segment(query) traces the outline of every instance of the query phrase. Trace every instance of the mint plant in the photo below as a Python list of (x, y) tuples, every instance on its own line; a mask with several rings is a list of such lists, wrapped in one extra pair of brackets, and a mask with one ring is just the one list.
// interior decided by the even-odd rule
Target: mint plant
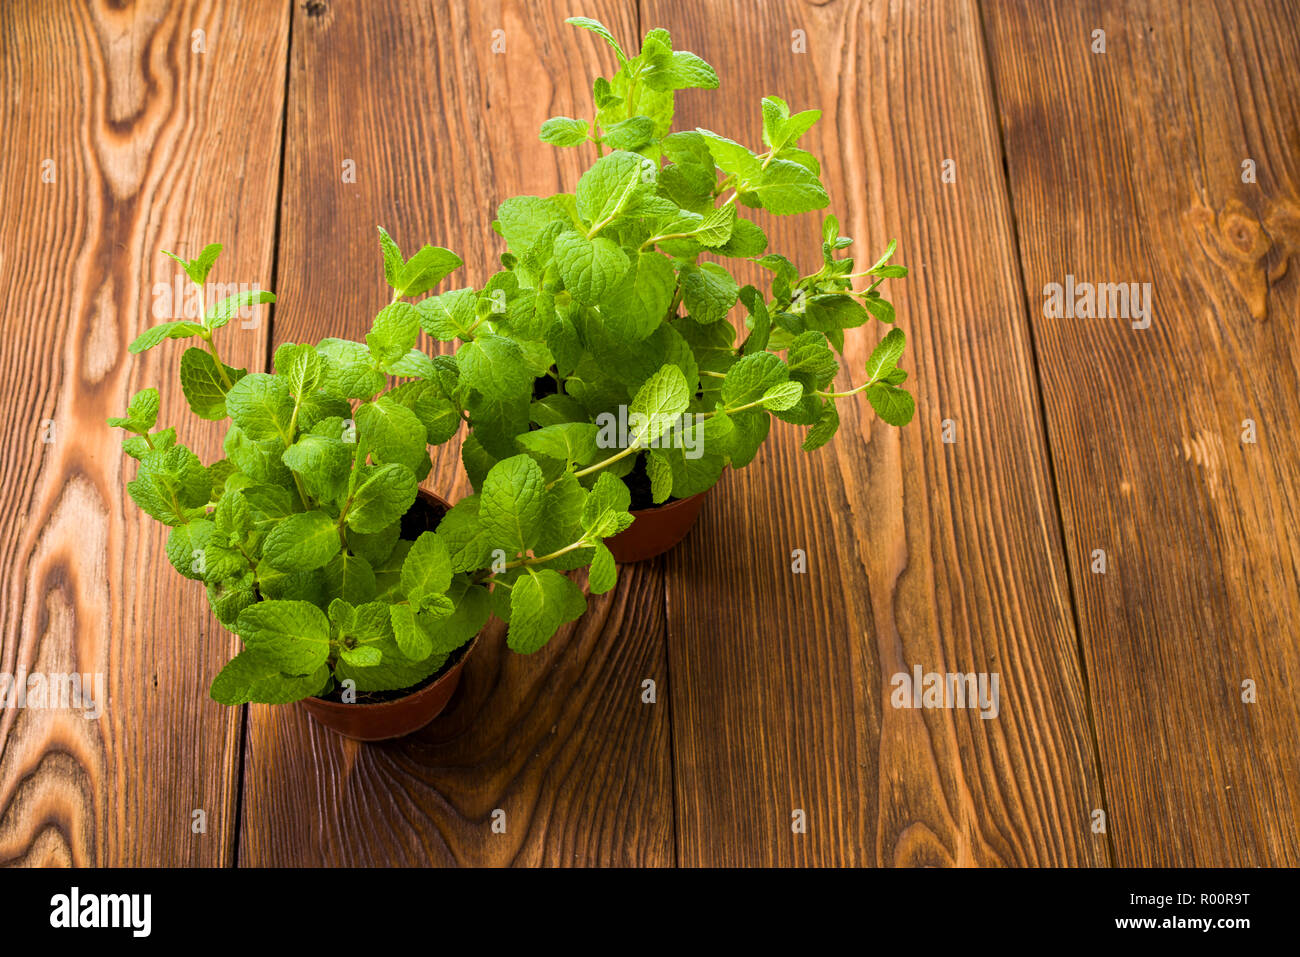
[[(540, 139), (557, 147), (591, 149), (594, 161), (569, 194), (512, 197), (500, 205), (494, 227), (507, 244), (501, 267), (481, 288), (461, 288), (424, 298), (415, 307), (424, 331), (455, 346), (456, 391), (449, 393), (470, 428), (462, 458), (476, 489), (497, 463), (523, 453), (536, 461), (547, 483), (572, 475), (585, 487), (605, 475), (618, 476), (648, 496), (642, 507), (699, 493), (715, 484), (726, 466), (743, 467), (754, 458), (774, 418), (808, 428), (803, 447), (812, 450), (828, 442), (839, 428), (838, 403), (861, 392), (884, 422), (900, 427), (914, 416), (913, 398), (902, 386), (904, 333), (892, 328), (871, 354), (861, 385), (836, 390), (845, 332), (874, 320), (892, 325), (895, 310), (879, 289), (884, 279), (906, 276), (906, 267), (891, 264), (895, 243), (865, 271), (840, 254), (851, 245), (834, 216), (824, 218), (820, 266), (805, 274), (786, 256), (770, 251), (762, 226), (743, 213), (757, 208), (782, 217), (824, 209), (829, 201), (816, 157), (798, 145), (821, 111), (794, 112), (776, 95), (761, 99), (763, 149), (758, 152), (709, 129), (671, 131), (676, 90), (718, 87), (716, 72), (695, 54), (674, 49), (666, 30), (650, 30), (637, 56), (629, 56), (604, 26), (585, 17), (568, 21), (598, 34), (613, 50), (619, 69), (593, 82), (594, 112), (590, 118), (553, 117), (542, 124)], [(768, 292), (738, 284), (725, 262), (754, 261), (772, 274)], [(727, 317), (738, 303), (745, 311), (743, 340)]]
[[(244, 304), (275, 301), (268, 292), (240, 293), (205, 308), (201, 321), (175, 321), (148, 329), (128, 347), (137, 354), (170, 339), (198, 339), (179, 359), (180, 386), (193, 413), (201, 419), (229, 422), (222, 459), (206, 465), (168, 429), (158, 430), (159, 392), (149, 387), (132, 398), (126, 415), (108, 421), (129, 433), (123, 448), (140, 466), (127, 491), (141, 509), (170, 528), (165, 553), (180, 575), (204, 583), (215, 616), (241, 638), (244, 647), (212, 681), (211, 696), (224, 704), (281, 703), (327, 693), (347, 680), (359, 691), (395, 691), (414, 687), (435, 673), (496, 614), (509, 623), (508, 645), (519, 652), (536, 651), (566, 622), (581, 616), (587, 603), (580, 587), (562, 572), (590, 565), (589, 584), (594, 594), (613, 588), (617, 571), (603, 540), (631, 524), (627, 488), (610, 474), (584, 487), (575, 473), (546, 477), (537, 461), (525, 454), (501, 457), (481, 476), (480, 491), (450, 508), (435, 529), (404, 537), (402, 526), (432, 465), (428, 448), (454, 436), (463, 421), (461, 367), (475, 368), (473, 358), (429, 357), (415, 348), (423, 314), (402, 298), (429, 292), (462, 263), (453, 253), (428, 245), (407, 261), (381, 229), (386, 277), (394, 289), (393, 302), (377, 314), (364, 343), (330, 337), (317, 345), (286, 343), (275, 350), (272, 373), (252, 373), (223, 363), (214, 336)], [(211, 244), (192, 262), (174, 257), (201, 292), (221, 247)]]

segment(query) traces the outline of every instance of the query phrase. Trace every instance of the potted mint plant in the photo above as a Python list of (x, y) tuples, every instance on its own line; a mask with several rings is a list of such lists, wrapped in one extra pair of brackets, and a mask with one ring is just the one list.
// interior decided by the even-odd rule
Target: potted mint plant
[[(804, 273), (787, 257), (769, 250), (765, 232), (747, 213), (758, 208), (781, 217), (827, 207), (818, 159), (797, 144), (821, 113), (791, 111), (774, 95), (762, 99), (763, 149), (758, 152), (707, 129), (671, 132), (675, 91), (718, 86), (715, 70), (693, 53), (675, 50), (666, 30), (650, 30), (638, 55), (628, 56), (605, 27), (584, 17), (568, 21), (602, 36), (620, 64), (614, 76), (594, 80), (594, 114), (589, 120), (555, 116), (541, 127), (541, 140), (559, 147), (590, 150), (594, 161), (569, 194), (512, 197), (500, 205), (494, 227), (507, 244), (500, 268), (481, 288), (461, 288), (428, 297), (416, 305), (422, 326), (435, 339), (456, 343), (457, 390), (452, 397), (470, 426), (462, 458), (476, 489), (499, 462), (524, 453), (535, 461), (548, 481), (572, 474), (585, 488), (607, 475), (625, 483), (638, 521), (609, 543), (618, 560), (638, 560), (663, 552), (685, 536), (707, 492), (727, 469), (747, 466), (767, 438), (772, 418), (807, 428), (804, 449), (825, 445), (839, 428), (837, 403), (862, 392), (882, 420), (898, 427), (910, 421), (915, 409), (899, 366), (905, 334), (892, 328), (873, 351), (861, 385), (836, 388), (846, 332), (870, 321), (893, 324), (895, 310), (878, 288), (886, 278), (906, 276), (906, 267), (891, 264), (895, 243), (868, 269), (857, 270), (835, 216), (824, 218), (820, 266)], [(771, 273), (770, 290), (738, 285), (726, 262), (755, 262)], [(746, 312), (743, 338), (728, 318), (737, 304)]]
[[(418, 488), (432, 466), (427, 446), (447, 441), (461, 424), (457, 363), (416, 351), (420, 314), (405, 298), (434, 288), (461, 261), (445, 250), (427, 246), (407, 261), (385, 243), (386, 274), (395, 288), (394, 301), (377, 315), (364, 343), (330, 338), (317, 345), (283, 344), (275, 352), (272, 373), (251, 373), (222, 362), (214, 335), (245, 305), (274, 301), (270, 292), (239, 293), (214, 304), (196, 320), (170, 322), (148, 329), (128, 347), (135, 354), (173, 338), (198, 340), (180, 356), (179, 380), (191, 410), (200, 420), (229, 421), (222, 460), (206, 465), (168, 429), (156, 429), (160, 394), (150, 387), (135, 395), (125, 416), (108, 421), (129, 433), (123, 448), (140, 466), (127, 491), (141, 509), (170, 528), (165, 552), (179, 574), (204, 584), (215, 617), (242, 639), (243, 649), (212, 679), (211, 696), (224, 704), (302, 702), (313, 718), (336, 731), (365, 741), (394, 737), (426, 725), (448, 702), (474, 640), (493, 612), (509, 622), (508, 645), (525, 654), (542, 647), (562, 624), (583, 614), (586, 602), (581, 588), (562, 572), (588, 566), (591, 591), (606, 591), (616, 583), (615, 561), (603, 541), (631, 524), (628, 492), (613, 475), (583, 486), (574, 474), (548, 476), (528, 455), (501, 457), (480, 478), (480, 491), (453, 506)], [(202, 294), (220, 246), (212, 244), (193, 261), (177, 260)]]

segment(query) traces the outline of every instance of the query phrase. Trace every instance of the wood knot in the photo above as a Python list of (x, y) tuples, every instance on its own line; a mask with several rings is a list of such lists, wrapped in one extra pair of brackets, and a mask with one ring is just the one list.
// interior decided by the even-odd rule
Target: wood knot
[(1272, 204), (1263, 221), (1242, 202), (1233, 198), (1217, 213), (1204, 204), (1197, 204), (1184, 214), (1205, 253), (1222, 278), (1227, 280), (1255, 320), (1267, 319), (1269, 289), (1285, 273), (1286, 263), (1295, 247), (1288, 206)]

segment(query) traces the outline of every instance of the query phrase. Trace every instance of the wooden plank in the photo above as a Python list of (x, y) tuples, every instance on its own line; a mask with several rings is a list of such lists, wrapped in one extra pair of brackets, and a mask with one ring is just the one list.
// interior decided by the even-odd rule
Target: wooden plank
[[(0, 863), (102, 865), (221, 864), (233, 858), (241, 714), (209, 700), (207, 685), (235, 644), (210, 615), (201, 589), (174, 574), (163, 553), (166, 530), (139, 512), (123, 490), (137, 468), (120, 450), (121, 433), (103, 424), (143, 385), (161, 385), (163, 425), (173, 425), (207, 462), (219, 456), (221, 427), (192, 420), (175, 376), (181, 345), (170, 344), (145, 357), (129, 357), (125, 347), (142, 329), (172, 315), (154, 285), (171, 286), (178, 271), (161, 249), (193, 254), (210, 240), (229, 244), (211, 279), (270, 285), (288, 20), (287, 4), (213, 5), (204, 3), (66, 4), (17, 2), (0, 5), (0, 117), (6, 161), (0, 169), (0, 313), (4, 325), (0, 364), (10, 409), (0, 422), (5, 450), (0, 489), (0, 671), (105, 674), (103, 715), (91, 721), (79, 710), (10, 709), (0, 712)], [(223, 343), (229, 362), (262, 368), (267, 330), (234, 323)], [(206, 812), (206, 833), (192, 833), (194, 810)]]
[[(241, 864), (664, 864), (673, 861), (672, 814), (665, 678), (662, 569), (653, 565), (625, 572), (617, 594), (598, 599), (582, 622), (557, 636), (543, 653), (525, 659), (505, 652), (501, 631), (491, 631), (466, 667), (464, 684), (447, 713), (422, 733), (395, 744), (363, 747), (312, 726), (297, 709), (250, 708)], [(468, 265), (452, 282), (482, 284), (503, 247), (489, 228), (498, 203), (510, 195), (572, 189), (581, 170), (577, 154), (554, 151), (537, 140), (539, 124), (550, 115), (590, 109), (590, 79), (612, 59), (601, 41), (562, 22), (571, 12), (600, 17), (624, 35), (635, 31), (632, 5), (602, 1), (575, 11), (562, 3), (437, 3), (428, 8), (394, 2), (298, 7), (294, 28), (277, 342), (362, 335), (386, 298), (374, 226), (382, 223), (409, 252), (428, 241), (454, 248)], [(429, 486), (453, 501), (468, 491), (454, 446), (438, 455)], [(660, 705), (641, 704), (641, 681), (659, 681)], [(492, 833), (492, 811), (505, 811), (506, 833)], [(343, 163), (354, 162), (355, 183), (342, 182)]]
[[(801, 432), (780, 425), (752, 467), (723, 479), (693, 534), (668, 560), (668, 616), (679, 859), (689, 864), (1013, 865), (1106, 863), (1105, 838), (1090, 833), (1089, 810), (1101, 807), (1062, 550), (1039, 413), (977, 11), (969, 4), (749, 3), (648, 0), (642, 26), (670, 28), (677, 46), (697, 51), (717, 67), (723, 87), (679, 97), (678, 127), (707, 126), (757, 146), (761, 95), (782, 94), (794, 109), (823, 108), (810, 148), (822, 158), (835, 210), (860, 259), (873, 260), (894, 235), (912, 276), (892, 283), (918, 397), (917, 419), (900, 433), (876, 421), (866, 403), (842, 402), (843, 429), (831, 446), (808, 456), (798, 450)], [(890, 706), (891, 678), (919, 664), (926, 671), (1000, 673), (1002, 706), (995, 720), (969, 710), (901, 710)], [(819, 219), (765, 222), (774, 247), (813, 269), (820, 259)], [(856, 382), (879, 330), (848, 335), (847, 364)], [(794, 548), (807, 550), (808, 574), (791, 573)], [(955, 444), (940, 441), (945, 418), (956, 423)], [(794, 811), (804, 811), (808, 832), (793, 833)], [(941, 181), (947, 159), (955, 160), (956, 183)]]
[[(1300, 291), (1292, 259), (1300, 247), (1300, 12), (1293, 3), (1138, 4), (997, 2), (987, 5), (985, 24), (1006, 147), (1028, 299), (1043, 378), (1047, 415), (1109, 801), (1116, 863), (1130, 865), (1294, 865), (1300, 862), (1300, 753), (1293, 742), (1300, 719), (1300, 649), (1293, 632), (1300, 613), (1300, 475), (1295, 468), (1295, 430), (1300, 424), (1300, 354), (1295, 333)], [(1066, 282), (1067, 274), (1090, 283), (1152, 283), (1150, 328), (1134, 328), (1127, 318), (1045, 318), (1045, 285)], [(1094, 549), (1107, 552), (1106, 574), (1093, 573)], [(1242, 702), (1245, 680), (1256, 683), (1258, 703)], [(1092, 53), (1095, 29), (1105, 30), (1105, 53)], [(1244, 443), (1245, 419), (1255, 421), (1259, 439)], [(1242, 182), (1246, 159), (1254, 162), (1258, 181)]]

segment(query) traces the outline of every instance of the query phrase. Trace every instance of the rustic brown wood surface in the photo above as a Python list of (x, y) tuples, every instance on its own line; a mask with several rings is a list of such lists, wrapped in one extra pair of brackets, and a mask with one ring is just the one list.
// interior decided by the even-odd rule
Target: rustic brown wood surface
[[(708, 127), (719, 100), (727, 104), (728, 136), (759, 143), (761, 95), (779, 92), (795, 110), (825, 106), (811, 149), (822, 158), (832, 205), (866, 266), (897, 236), (910, 277), (889, 284), (913, 351), (918, 409), (913, 425), (900, 431), (879, 423), (864, 402), (843, 402), (841, 433), (830, 446), (808, 455), (798, 450), (803, 431), (779, 426), (754, 464), (718, 487), (698, 532), (668, 559), (669, 638), (679, 845), (683, 864), (792, 863), (885, 865), (1105, 864), (1106, 841), (1090, 832), (1090, 810), (1101, 806), (1057, 519), (1048, 477), (1027, 330), (1017, 291), (1016, 263), (977, 12), (971, 4), (766, 3), (754, 14), (750, 4), (655, 0), (644, 25), (663, 25), (715, 65), (724, 84), (718, 92), (682, 96), (679, 124)], [(1000, 672), (1003, 709), (995, 721), (968, 710), (899, 710), (890, 705), (890, 677), (920, 664), (925, 671)], [(806, 271), (821, 259), (817, 216), (793, 223), (767, 218), (773, 249), (798, 249)], [(847, 335), (846, 366), (855, 382), (881, 332), (872, 325)], [(728, 40), (728, 23), (747, 20), (745, 45)], [(794, 548), (807, 551), (808, 573), (791, 573)], [(956, 162), (956, 182), (941, 180), (946, 159)], [(805, 812), (806, 834), (791, 826), (796, 808)], [(953, 420), (955, 442), (942, 442), (944, 419)]]
[[(109, 700), (99, 721), (59, 710), (0, 710), (0, 864), (941, 865), (1300, 864), (1300, 703), (1300, 606), (1297, 294), (1300, 16), (1286, 3), (1093, 5), (682, 0), (186, 3), (49, 5), (23, 0), (0, 5), (1, 376), (13, 399), (4, 423), (0, 520), (0, 670), (104, 672)], [(489, 628), (445, 717), (403, 742), (365, 746), (330, 735), (294, 707), (226, 709), (209, 700), (206, 685), (236, 644), (162, 555), (165, 530), (138, 513), (122, 488), (136, 470), (104, 423), (142, 385), (172, 383), (179, 343), (136, 358), (125, 354), (177, 270), (159, 251), (227, 244), (213, 280), (257, 283), (280, 297), (261, 322), (230, 336), (232, 364), (263, 370), (275, 344), (363, 334), (385, 299), (374, 227), (383, 224), (408, 251), (433, 241), (466, 259), (455, 284), (482, 283), (503, 247), (488, 227), (502, 198), (570, 189), (590, 155), (538, 143), (542, 119), (589, 112), (591, 76), (614, 69), (610, 49), (562, 21), (576, 13), (602, 19), (627, 46), (656, 25), (718, 67), (722, 89), (679, 95), (677, 127), (707, 125), (757, 144), (761, 95), (825, 111), (813, 135), (836, 211), (862, 260), (896, 236), (910, 278), (892, 281), (919, 409), (902, 432), (879, 425), (864, 402), (843, 402), (841, 435), (810, 455), (782, 425), (751, 467), (723, 478), (691, 536), (668, 557), (621, 570), (619, 586), (535, 656), (519, 657)], [(1154, 322), (1044, 318), (1042, 288), (1069, 275), (1091, 282), (1153, 282)], [(913, 669), (1000, 673), (1001, 713), (892, 708), (890, 677)], [(162, 424), (179, 423), (202, 457), (215, 458), (222, 425), (193, 421), (176, 387), (163, 387)], [(814, 217), (764, 222), (775, 247), (813, 263), (820, 234)], [(439, 452), (428, 486), (453, 501), (467, 492), (454, 445)], [(878, 334), (875, 325), (849, 336), (848, 369), (859, 370)], [(1106, 550), (1106, 574), (1092, 573), (1094, 548)]]
[[(3, 421), (3, 506), (0, 510), (0, 671), (103, 673), (108, 679), (102, 717), (88, 721), (80, 710), (0, 710), (0, 864), (230, 864), (234, 859), (241, 713), (210, 701), (205, 686), (238, 644), (209, 614), (202, 589), (174, 574), (162, 550), (167, 531), (139, 511), (124, 492), (136, 465), (121, 454), (121, 433), (105, 426), (137, 390), (173, 374), (180, 348), (128, 357), (125, 346), (145, 327), (172, 317), (154, 285), (173, 286), (179, 270), (160, 250), (193, 255), (215, 236), (230, 243), (212, 281), (271, 284), (289, 11), (281, 5), (135, 4), (129, 9), (98, 1), (90, 4), (0, 4), (0, 121), (4, 139), (0, 169), (0, 314), (4, 316), (3, 381), (10, 399)], [(222, 427), (193, 420), (178, 388), (166, 388), (159, 423), (175, 424), (205, 461), (218, 457)], [(233, 324), (226, 361), (238, 367), (263, 368), (268, 324), (264, 316), (255, 329)]]
[[(1300, 861), (1300, 697), (1300, 522), (1296, 430), (1300, 425), (1300, 282), (1293, 261), (1300, 241), (1300, 7), (1283, 3), (1082, 5), (991, 3), (985, 23), (1007, 151), (1028, 310), (1035, 331), (1048, 425), (1108, 798), (1116, 864), (1294, 865)], [(1121, 318), (1044, 318), (1044, 287), (1070, 274), (1079, 282), (1152, 284), (1152, 313), (1148, 329)], [(1105, 53), (1094, 52), (1094, 30), (1105, 30)], [(1106, 552), (1106, 573), (1095, 572), (1094, 550)], [(1256, 703), (1243, 702), (1246, 680), (1256, 686)], [(1256, 170), (1255, 182), (1242, 182), (1247, 159)], [(1242, 439), (1253, 420), (1257, 442)]]

